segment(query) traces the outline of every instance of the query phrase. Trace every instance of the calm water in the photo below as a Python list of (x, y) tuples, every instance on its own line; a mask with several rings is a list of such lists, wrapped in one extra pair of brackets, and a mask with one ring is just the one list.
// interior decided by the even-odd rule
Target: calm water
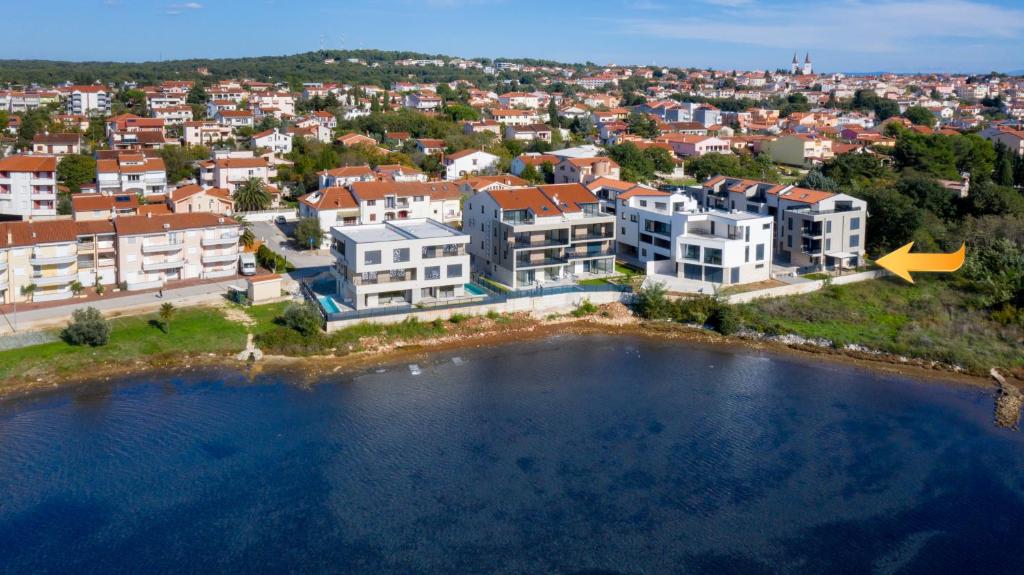
[(1024, 437), (991, 426), (992, 399), (985, 391), (886, 377), (851, 368), (624, 337), (554, 339), (437, 357), (415, 377), (405, 365), (304, 389), (267, 377), (252, 383), (233, 373), (215, 372), (167, 380), (137, 379), (0, 404), (0, 573), (360, 572), (367, 573), (1021, 573), (1024, 568)]

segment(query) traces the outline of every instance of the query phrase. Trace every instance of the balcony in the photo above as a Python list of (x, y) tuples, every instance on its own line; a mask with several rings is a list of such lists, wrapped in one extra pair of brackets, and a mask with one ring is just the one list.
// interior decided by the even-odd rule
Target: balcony
[(156, 244), (145, 244), (141, 247), (144, 254), (155, 253), (161, 253), (176, 252), (182, 250), (184, 246), (184, 242), (178, 243)]
[(31, 265), (56, 265), (69, 264), (74, 262), (78, 259), (76, 254), (67, 255), (45, 256), (41, 256), (38, 252), (34, 252), (30, 260)]
[(607, 248), (606, 249), (596, 250), (583, 250), (571, 251), (567, 254), (569, 259), (573, 260), (603, 257), (611, 257), (616, 255), (615, 249)]
[(182, 268), (184, 264), (184, 260), (176, 260), (174, 261), (150, 262), (143, 262), (142, 267), (144, 271), (159, 271)]
[(208, 238), (204, 237), (201, 241), (201, 245), (204, 247), (223, 246), (228, 245), (237, 244), (239, 240), (239, 236), (227, 236), (216, 238)]
[(379, 272), (376, 276), (371, 279), (365, 278), (361, 275), (354, 275), (348, 278), (349, 283), (356, 286), (373, 285), (402, 282), (416, 280), (414, 270), (408, 270), (401, 276), (394, 276), (388, 272)]
[(204, 254), (201, 261), (205, 264), (225, 263), (235, 261), (239, 258), (237, 253), (230, 254)]
[(613, 232), (609, 230), (607, 233), (594, 233), (578, 234), (573, 237), (573, 242), (583, 242), (603, 240), (613, 240)]
[(820, 238), (822, 235), (822, 228), (819, 224), (819, 226), (803, 226), (801, 229), (801, 233), (802, 237), (809, 238)]
[(446, 257), (455, 257), (465, 255), (466, 253), (464, 246), (460, 245), (458, 249), (436, 248), (423, 248), (421, 257), (424, 259), (430, 259)]
[(45, 275), (33, 274), (31, 282), (40, 287), (57, 286), (67, 285), (76, 280), (77, 278), (77, 274), (72, 272), (73, 273), (63, 273), (56, 275)]
[(562, 257), (552, 257), (539, 258), (516, 258), (516, 265), (517, 269), (524, 269), (562, 265), (567, 263), (569, 259)]

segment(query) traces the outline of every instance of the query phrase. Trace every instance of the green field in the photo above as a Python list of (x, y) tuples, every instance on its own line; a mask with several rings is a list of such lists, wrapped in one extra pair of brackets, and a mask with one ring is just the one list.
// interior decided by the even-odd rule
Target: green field
[(967, 295), (950, 287), (947, 283), (922, 276), (914, 285), (892, 278), (831, 287), (806, 295), (758, 301), (738, 306), (745, 325), (753, 329), (771, 334), (795, 333), (802, 336), (828, 339), (839, 345), (853, 343), (886, 352), (955, 364), (981, 374), (993, 366), (1012, 367), (1024, 365), (1024, 349), (1021, 345), (1022, 331), (1019, 326), (1001, 324), (989, 318), (987, 311), (972, 309), (966, 304)]

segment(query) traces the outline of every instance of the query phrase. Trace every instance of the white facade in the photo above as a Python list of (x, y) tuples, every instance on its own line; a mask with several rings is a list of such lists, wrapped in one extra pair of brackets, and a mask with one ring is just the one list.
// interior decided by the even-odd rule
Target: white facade
[(268, 148), (279, 154), (286, 154), (291, 152), (292, 148), (292, 136), (282, 133), (276, 128), (253, 136), (253, 143), (255, 147), (262, 148)]
[(13, 156), (0, 160), (0, 214), (20, 216), (25, 219), (36, 217), (55, 216), (57, 203), (56, 160), (53, 156)]
[(465, 286), (469, 281), (470, 259), (465, 249), (470, 240), (469, 236), (430, 219), (418, 219), (373, 224), (336, 227), (331, 229), (332, 244), (331, 251), (336, 259), (332, 272), (336, 280), (338, 299), (357, 310), (381, 306), (412, 305), (446, 301), (465, 296)]
[(446, 180), (456, 180), (466, 176), (488, 173), (496, 168), (500, 159), (497, 155), (478, 150), (457, 152), (444, 158), (443, 163), (446, 170)]

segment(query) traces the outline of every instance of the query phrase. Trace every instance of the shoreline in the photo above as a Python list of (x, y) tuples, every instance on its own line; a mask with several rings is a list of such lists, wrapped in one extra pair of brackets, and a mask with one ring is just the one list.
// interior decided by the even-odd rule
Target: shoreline
[[(872, 352), (834, 349), (806, 344), (796, 345), (764, 339), (722, 335), (703, 329), (674, 323), (642, 321), (632, 317), (612, 319), (595, 316), (579, 318), (562, 316), (554, 319), (523, 318), (506, 326), (478, 316), (457, 327), (453, 333), (423, 340), (386, 342), (341, 355), (289, 356), (266, 354), (257, 363), (240, 360), (233, 355), (197, 355), (173, 359), (161, 357), (95, 366), (88, 375), (68, 377), (41, 376), (32, 381), (21, 380), (0, 382), (0, 401), (62, 391), (78, 386), (108, 382), (114, 379), (148, 375), (193, 373), (201, 370), (228, 369), (243, 373), (250, 381), (262, 374), (289, 374), (294, 385), (309, 386), (330, 375), (351, 374), (374, 368), (427, 360), (434, 354), (481, 348), (491, 348), (515, 342), (536, 341), (558, 336), (624, 336), (692, 344), (710, 349), (764, 353), (783, 359), (816, 360), (868, 370), (875, 373), (996, 390), (998, 386), (991, 378), (954, 371), (947, 366), (923, 360), (910, 359)], [(1015, 379), (1010, 384), (1023, 389), (1023, 383)]]

